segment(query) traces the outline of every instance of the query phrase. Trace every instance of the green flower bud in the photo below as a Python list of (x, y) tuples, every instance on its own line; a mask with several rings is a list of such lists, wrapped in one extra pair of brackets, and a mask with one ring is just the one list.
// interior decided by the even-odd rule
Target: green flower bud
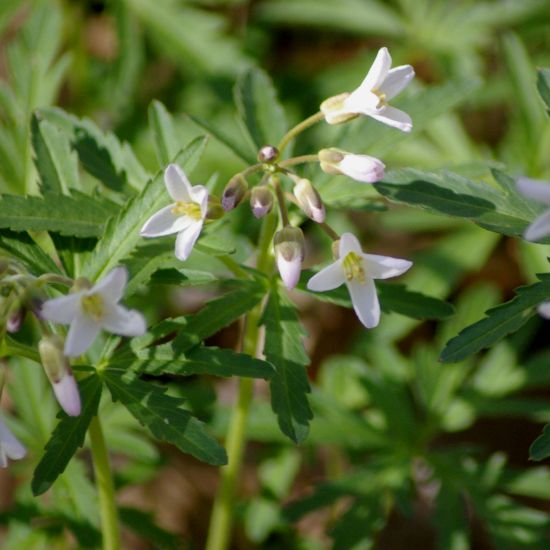
[(239, 174), (231, 179), (226, 186), (223, 193), (221, 204), (225, 211), (229, 211), (235, 208), (243, 199), (248, 190), (248, 185), (245, 179)]

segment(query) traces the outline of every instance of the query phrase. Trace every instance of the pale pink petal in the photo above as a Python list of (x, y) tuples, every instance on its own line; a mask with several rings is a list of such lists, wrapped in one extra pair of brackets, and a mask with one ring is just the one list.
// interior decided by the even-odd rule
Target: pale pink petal
[(362, 254), (364, 261), (364, 267), (368, 277), (376, 279), (385, 279), (398, 276), (407, 271), (413, 264), (412, 262), (407, 260), (371, 254)]
[(120, 266), (112, 270), (96, 284), (93, 288), (86, 292), (87, 295), (98, 293), (104, 298), (106, 302), (117, 302), (122, 298), (128, 278), (128, 273), (125, 267)]
[(307, 288), (313, 291), (320, 292), (332, 290), (342, 285), (345, 281), (345, 274), (342, 265), (342, 261), (340, 260), (334, 262), (323, 269), (310, 278), (307, 283)]
[(529, 241), (537, 241), (541, 239), (550, 234), (550, 209), (536, 218), (533, 223), (528, 226), (524, 233), (524, 238)]
[(202, 229), (203, 221), (199, 221), (195, 222), (184, 230), (179, 233), (176, 240), (175, 250), (175, 254), (178, 259), (184, 261), (188, 258)]
[(410, 132), (412, 129), (412, 120), (408, 114), (400, 110), (390, 106), (386, 106), (376, 112), (364, 111), (365, 114), (387, 125), (398, 129), (405, 132)]
[(79, 416), (81, 411), (81, 401), (77, 383), (71, 371), (69, 369), (58, 382), (52, 383), (54, 393), (58, 402), (67, 415), (72, 416)]
[(373, 279), (367, 278), (364, 283), (353, 280), (346, 283), (350, 294), (354, 310), (361, 323), (367, 328), (374, 328), (379, 324), (380, 316), (380, 308), (375, 285)]
[(175, 206), (173, 203), (172, 205), (167, 206), (157, 212), (147, 220), (140, 231), (140, 235), (146, 237), (158, 237), (176, 233), (181, 231), (196, 221), (186, 215), (178, 215), (172, 212)]
[(386, 96), (386, 101), (390, 100), (401, 92), (410, 82), (414, 78), (415, 74), (413, 67), (410, 65), (404, 65), (402, 66), (396, 67), (390, 70), (385, 80), (379, 88), (379, 91)]
[(136, 310), (130, 310), (120, 305), (116, 305), (109, 308), (105, 313), (101, 321), (102, 327), (108, 331), (119, 335), (131, 337), (143, 335), (146, 331), (146, 323), (142, 314)]
[(290, 290), (294, 288), (300, 279), (302, 259), (300, 255), (296, 255), (290, 260), (286, 260), (282, 254), (277, 254), (277, 265), (281, 278), (286, 288)]
[(26, 453), (26, 449), (13, 434), (2, 419), (0, 417), (0, 466), (3, 467), (7, 466), (7, 462), (6, 457), (15, 460), (23, 458)]
[(524, 177), (517, 178), (517, 186), (519, 191), (525, 196), (545, 204), (550, 205), (550, 182), (532, 179)]
[(80, 310), (80, 300), (84, 292), (75, 293), (45, 301), (40, 307), (40, 315), (43, 319), (57, 323), (70, 324)]
[(99, 332), (100, 326), (91, 317), (80, 311), (75, 317), (72, 322), (65, 342), (64, 353), (67, 357), (75, 357), (84, 353), (91, 345)]
[(339, 248), (339, 255), (340, 259), (344, 259), (348, 253), (352, 252), (361, 256), (362, 252), (361, 246), (357, 238), (351, 233), (343, 233), (340, 239)]
[(167, 190), (174, 201), (185, 202), (193, 202), (191, 192), (192, 187), (187, 177), (182, 169), (176, 164), (169, 164), (165, 171), (164, 179)]
[(385, 166), (383, 162), (373, 157), (366, 155), (362, 155), (346, 154), (337, 167), (344, 175), (361, 182), (368, 183), (373, 183), (382, 179), (384, 175)]

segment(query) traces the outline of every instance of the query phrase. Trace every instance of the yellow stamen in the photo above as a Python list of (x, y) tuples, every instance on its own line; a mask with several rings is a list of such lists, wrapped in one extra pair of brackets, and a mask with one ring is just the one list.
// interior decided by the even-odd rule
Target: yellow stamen
[(103, 298), (98, 294), (90, 294), (92, 295), (83, 296), (81, 299), (81, 303), (84, 311), (96, 321), (99, 321), (103, 317), (104, 311), (104, 305)]
[(366, 280), (365, 273), (363, 266), (363, 262), (360, 256), (354, 252), (350, 252), (344, 257), (342, 266), (343, 265), (345, 276), (347, 281), (357, 280), (359, 283), (364, 284)]
[(185, 202), (177, 201), (171, 211), (174, 214), (179, 216), (184, 215), (196, 220), (200, 220), (202, 217), (201, 209), (199, 204), (192, 202)]
[(376, 109), (380, 109), (385, 106), (389, 104), (387, 102), (387, 98), (386, 94), (375, 88), (373, 88), (372, 91), (379, 99), (379, 101), (377, 105), (376, 104)]

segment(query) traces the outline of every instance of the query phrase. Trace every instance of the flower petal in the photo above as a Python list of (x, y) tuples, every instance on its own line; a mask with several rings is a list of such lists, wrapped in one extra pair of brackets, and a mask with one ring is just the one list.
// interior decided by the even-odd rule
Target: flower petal
[(346, 154), (337, 167), (341, 172), (351, 178), (364, 183), (373, 183), (382, 179), (384, 175), (385, 166), (384, 163), (374, 157), (364, 155)]
[(119, 305), (115, 305), (107, 310), (101, 322), (102, 327), (108, 331), (119, 335), (131, 337), (143, 335), (146, 331), (146, 323), (142, 314), (136, 310), (131, 310)]
[(550, 301), (547, 301), (542, 303), (538, 306), (537, 310), (540, 316), (546, 319), (550, 319)]
[(300, 279), (302, 260), (301, 255), (296, 255), (290, 260), (286, 260), (282, 254), (277, 254), (276, 262), (282, 280), (286, 288), (290, 290), (294, 288)]
[(4, 455), (4, 460), (0, 462), (0, 466), (6, 467), (5, 455), (6, 456), (13, 460), (21, 459), (25, 456), (26, 452), (25, 448), (13, 434), (6, 425), (2, 418), (0, 418), (0, 454)]
[(72, 373), (69, 369), (59, 381), (52, 384), (55, 396), (59, 404), (68, 416), (79, 416), (81, 411), (81, 401), (78, 386)]
[(364, 80), (354, 93), (358, 91), (370, 91), (374, 88), (380, 88), (387, 76), (391, 66), (392, 60), (387, 48), (385, 46), (379, 50), (375, 59)]
[(390, 106), (385, 106), (385, 107), (376, 112), (366, 111), (361, 111), (365, 114), (385, 124), (396, 128), (405, 132), (410, 132), (412, 129), (412, 120), (408, 114), (400, 110)]
[(389, 101), (403, 90), (415, 76), (415, 71), (411, 65), (403, 65), (392, 69), (389, 71), (385, 80), (380, 87), (380, 91), (386, 96), (386, 100)]
[(164, 176), (165, 184), (168, 192), (174, 201), (188, 202), (192, 202), (192, 193), (191, 195), (192, 186), (184, 172), (177, 164), (169, 164), (165, 171)]
[(79, 312), (75, 317), (71, 324), (65, 343), (64, 350), (64, 354), (68, 357), (75, 357), (80, 355), (88, 349), (95, 339), (101, 327), (90, 317), (82, 312)]
[(201, 220), (194, 223), (179, 233), (176, 240), (175, 250), (175, 254), (178, 259), (184, 261), (187, 259), (191, 252), (195, 243), (199, 236), (204, 222)]
[(362, 255), (362, 251), (361, 246), (357, 238), (351, 233), (345, 233), (340, 237), (339, 250), (339, 256), (342, 260), (348, 253), (353, 252), (357, 254)]
[(537, 241), (550, 234), (550, 209), (536, 218), (526, 229), (523, 236), (526, 240), (531, 241)]
[(367, 328), (374, 328), (379, 324), (380, 314), (380, 308), (375, 286), (374, 281), (368, 277), (363, 284), (354, 280), (347, 282), (347, 285), (355, 312), (362, 324)]
[(413, 264), (411, 261), (402, 259), (371, 254), (361, 254), (365, 262), (364, 266), (367, 272), (368, 277), (375, 279), (385, 279), (398, 276), (407, 271)]
[(192, 201), (200, 205), (202, 218), (206, 217), (206, 213), (208, 208), (208, 198), (209, 194), (208, 190), (205, 186), (201, 185), (197, 185), (191, 188), (191, 193)]
[(348, 96), (343, 102), (342, 108), (337, 112), (332, 114), (333, 118), (335, 115), (339, 117), (346, 114), (364, 114), (369, 116), (372, 114), (377, 112), (377, 107), (380, 102), (380, 97), (370, 90), (364, 89), (366, 90), (357, 90)]
[(345, 274), (341, 264), (341, 260), (337, 260), (320, 271), (310, 278), (307, 283), (307, 289), (314, 291), (319, 292), (332, 290), (342, 285), (345, 281)]
[(536, 180), (524, 177), (517, 178), (517, 186), (519, 191), (525, 196), (545, 204), (550, 205), (550, 182), (540, 181), (542, 180)]
[(120, 266), (112, 270), (95, 285), (85, 294), (91, 294), (98, 293), (108, 302), (117, 302), (122, 298), (128, 278), (128, 273), (125, 267)]
[(84, 292), (79, 292), (48, 300), (41, 305), (40, 310), (40, 316), (44, 319), (55, 322), (65, 324), (70, 324), (73, 320), (79, 311), (80, 305), (80, 300)]
[(163, 208), (151, 216), (145, 223), (140, 231), (140, 235), (146, 237), (159, 237), (180, 232), (194, 222), (196, 220), (184, 215), (173, 214), (174, 204), (172, 204)]

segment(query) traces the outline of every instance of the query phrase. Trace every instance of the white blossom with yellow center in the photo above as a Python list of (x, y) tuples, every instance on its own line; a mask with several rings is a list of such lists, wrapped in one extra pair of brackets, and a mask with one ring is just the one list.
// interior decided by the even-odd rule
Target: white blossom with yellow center
[(171, 164), (165, 169), (164, 180), (169, 194), (175, 202), (161, 209), (147, 220), (140, 231), (140, 235), (147, 237), (158, 237), (177, 233), (175, 252), (176, 257), (183, 261), (187, 259), (191, 252), (195, 243), (201, 232), (208, 209), (208, 190), (202, 185), (192, 186), (181, 168), (175, 164)]
[(334, 289), (345, 283), (350, 294), (354, 310), (362, 324), (367, 328), (373, 328), (378, 325), (380, 317), (380, 308), (375, 286), (374, 279), (385, 279), (398, 276), (405, 272), (412, 266), (412, 262), (402, 259), (363, 253), (359, 241), (352, 233), (344, 233), (341, 237), (339, 243), (339, 258), (333, 263), (323, 269), (308, 281), (307, 286), (309, 290), (321, 292)]

